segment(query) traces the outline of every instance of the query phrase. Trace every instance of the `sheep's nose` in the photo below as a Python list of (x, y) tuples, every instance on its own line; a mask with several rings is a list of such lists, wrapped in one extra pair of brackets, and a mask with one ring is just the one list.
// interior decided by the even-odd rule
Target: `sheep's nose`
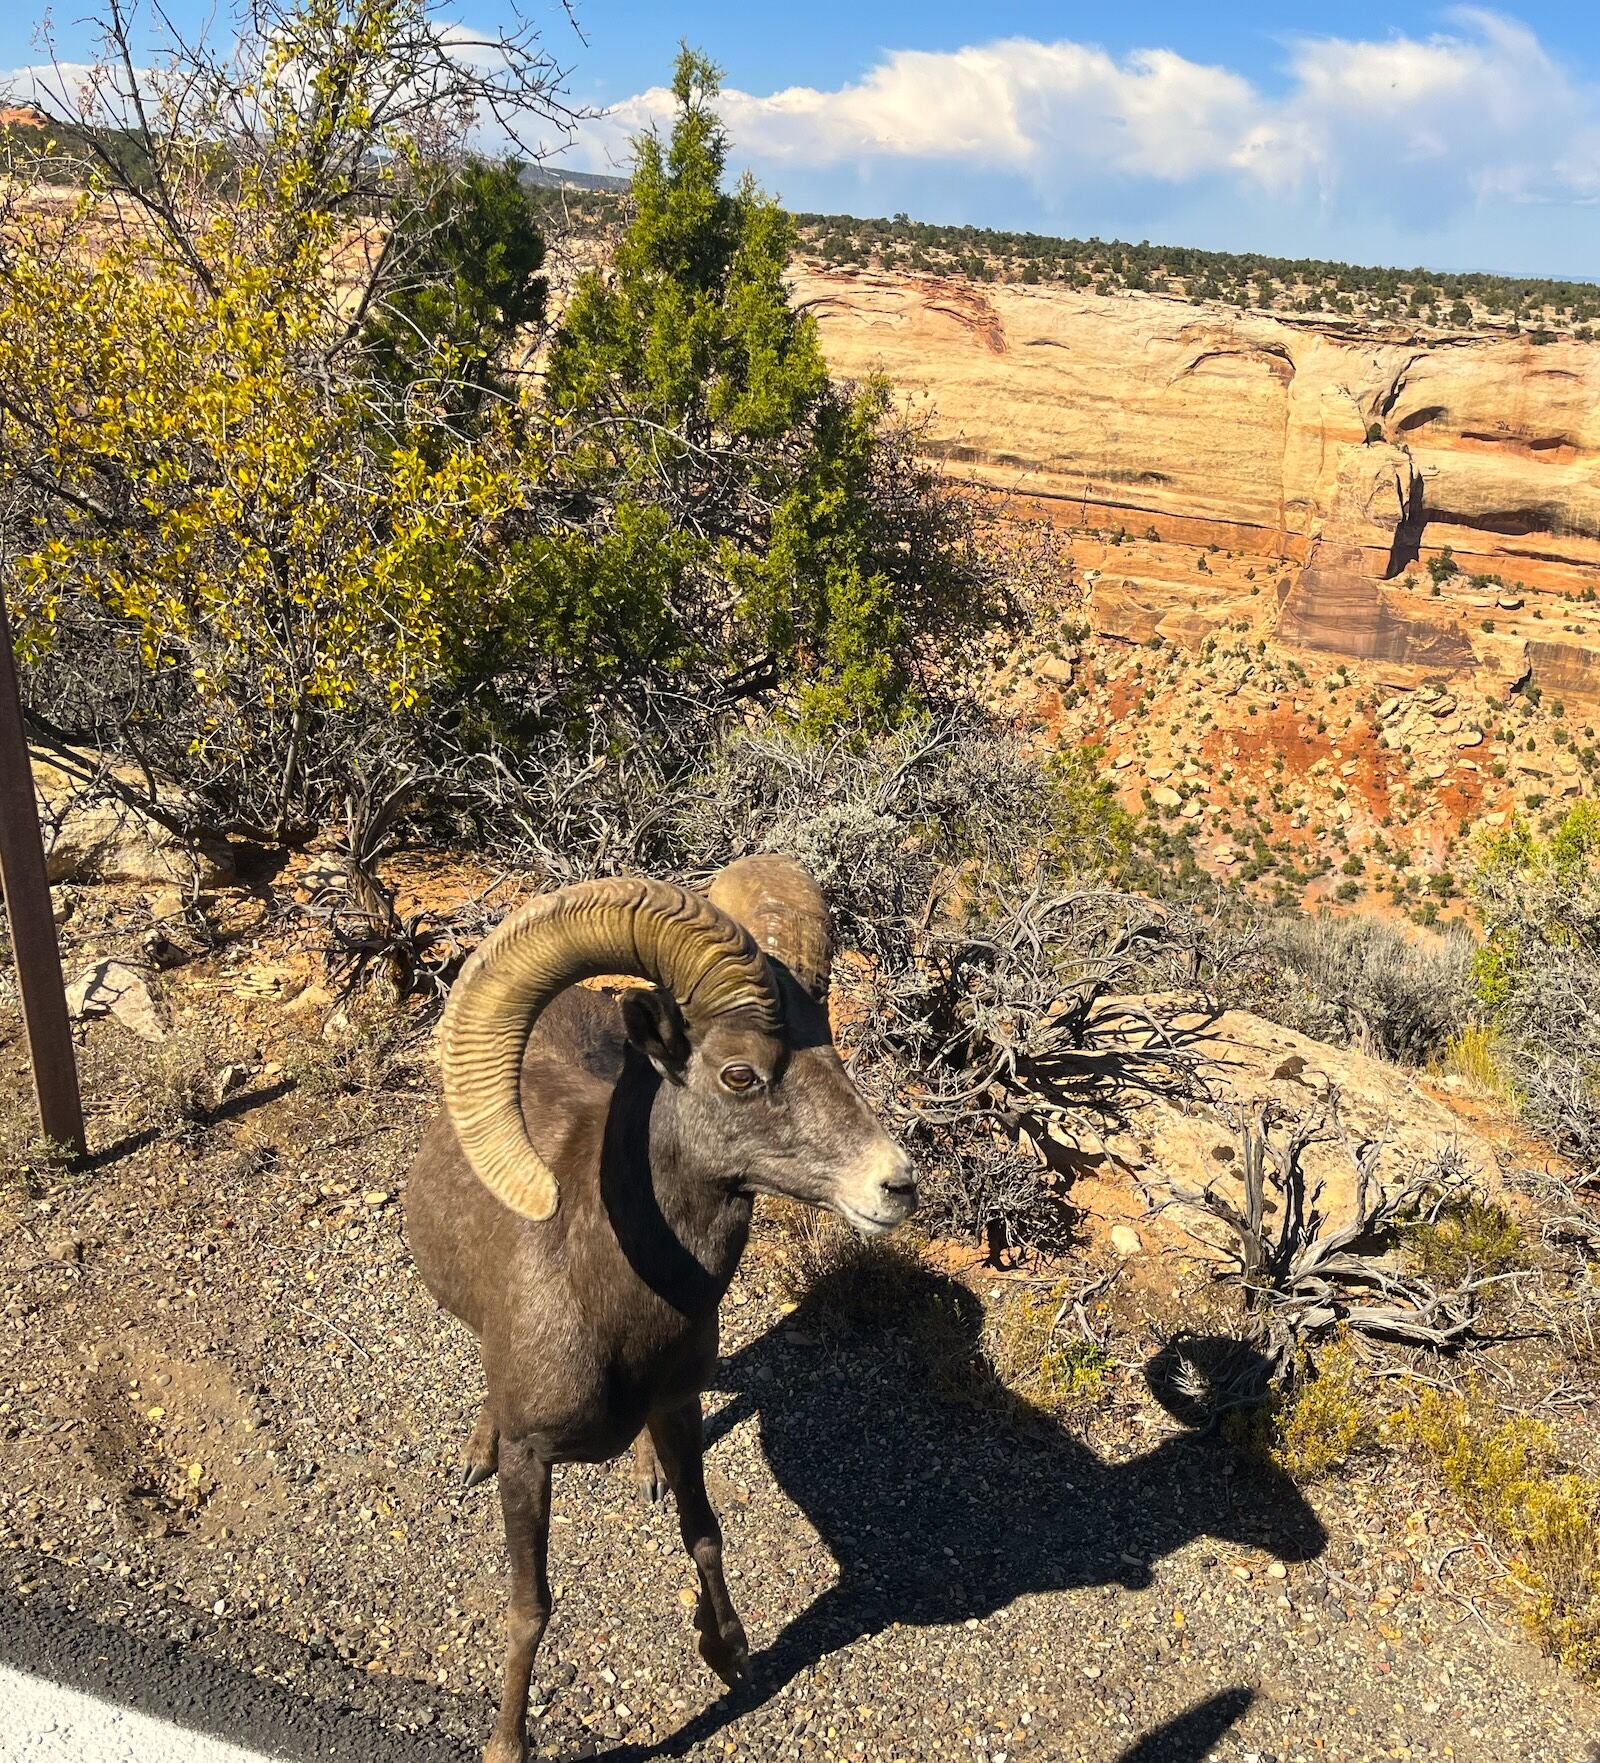
[(897, 1147), (895, 1161), (880, 1177), (879, 1187), (885, 1211), (896, 1212), (902, 1217), (908, 1216), (917, 1206), (918, 1194), (915, 1168), (907, 1154)]

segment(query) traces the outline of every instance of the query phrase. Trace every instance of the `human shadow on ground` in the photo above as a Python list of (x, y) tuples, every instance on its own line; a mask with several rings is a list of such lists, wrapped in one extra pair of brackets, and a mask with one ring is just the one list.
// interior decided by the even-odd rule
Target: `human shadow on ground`
[[(989, 1616), (1025, 1595), (1096, 1586), (1148, 1587), (1154, 1563), (1200, 1537), (1265, 1548), (1284, 1560), (1303, 1561), (1321, 1552), (1327, 1534), (1287, 1477), (1263, 1464), (1244, 1465), (1224, 1444), (1191, 1435), (1169, 1437), (1128, 1462), (1106, 1462), (1049, 1414), (997, 1385), (981, 1354), (982, 1306), (967, 1288), (904, 1257), (872, 1255), (824, 1277), (787, 1321), (727, 1360), (718, 1384), (734, 1395), (707, 1424), (710, 1443), (754, 1412), (771, 1472), (837, 1562), (838, 1579), (752, 1660), (752, 1681), (718, 1701), (654, 1750), (623, 1748), (614, 1758), (675, 1755), (707, 1741), (830, 1653), (895, 1624), (952, 1626)], [(1239, 1717), (1251, 1698), (1241, 1690), (1179, 1718), (1164, 1749), (1130, 1752), (1134, 1758), (1184, 1758), (1182, 1723)], [(797, 1537), (757, 1563), (747, 1563), (744, 1582), (797, 1569), (809, 1537)], [(1172, 1355), (1153, 1360), (1149, 1380), (1159, 1397)]]

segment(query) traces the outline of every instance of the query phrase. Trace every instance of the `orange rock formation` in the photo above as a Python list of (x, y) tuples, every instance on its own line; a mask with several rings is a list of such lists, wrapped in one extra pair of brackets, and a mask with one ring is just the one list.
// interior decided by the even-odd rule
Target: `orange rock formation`
[[(1435, 674), (1479, 667), (1511, 680), (1528, 673), (1562, 690), (1600, 699), (1600, 626), (1567, 641), (1544, 619), (1588, 617), (1567, 600), (1600, 587), (1600, 346), (1567, 341), (1538, 345), (1526, 337), (1428, 334), (1235, 311), (1151, 295), (1097, 296), (1054, 288), (960, 284), (946, 279), (808, 269), (794, 276), (796, 298), (816, 316), (831, 368), (848, 377), (883, 369), (899, 386), (928, 394), (936, 411), (930, 443), (966, 476), (1018, 497), (1063, 523), (1264, 558), (1277, 590), (1279, 643)], [(1183, 571), (1179, 580), (1129, 577), (1096, 587), (1096, 622), (1196, 643), (1230, 614), (1215, 585)], [(1422, 568), (1448, 545), (1462, 571), (1434, 598)], [(1486, 601), (1474, 574), (1502, 577)]]

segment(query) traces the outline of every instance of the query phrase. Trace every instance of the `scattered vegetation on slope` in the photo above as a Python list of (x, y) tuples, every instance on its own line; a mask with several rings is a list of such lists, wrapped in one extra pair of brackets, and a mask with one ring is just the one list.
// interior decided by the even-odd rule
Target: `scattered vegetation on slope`
[(1588, 283), (1501, 275), (1358, 266), (1340, 262), (1115, 241), (1066, 239), (977, 227), (920, 223), (901, 213), (888, 220), (802, 213), (796, 217), (803, 242), (823, 263), (1068, 287), (1097, 293), (1152, 292), (1251, 309), (1458, 328), (1488, 328), (1539, 335), (1563, 329), (1587, 340), (1600, 316), (1600, 290)]

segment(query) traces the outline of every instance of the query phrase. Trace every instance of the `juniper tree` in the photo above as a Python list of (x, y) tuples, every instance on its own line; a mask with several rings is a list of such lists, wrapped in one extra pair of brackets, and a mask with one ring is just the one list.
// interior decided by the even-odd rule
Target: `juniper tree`
[(794, 308), (784, 278), (795, 240), (791, 220), (746, 177), (725, 188), (730, 141), (714, 107), (721, 75), (710, 61), (685, 47), (674, 72), (675, 116), (669, 140), (650, 132), (636, 140), (631, 219), (610, 266), (580, 278), (551, 351), (546, 396), (571, 445), (563, 465), (603, 555), (652, 522), (660, 543), (654, 598), (629, 612), (687, 660), (715, 663), (728, 676), (760, 678), (770, 669), (788, 686), (794, 711), (813, 728), (849, 720), (889, 724), (917, 710), (930, 659), (985, 607), (987, 582), (964, 504), (942, 493), (937, 473), (921, 459), (884, 383), (840, 387), (830, 382), (812, 317)]

